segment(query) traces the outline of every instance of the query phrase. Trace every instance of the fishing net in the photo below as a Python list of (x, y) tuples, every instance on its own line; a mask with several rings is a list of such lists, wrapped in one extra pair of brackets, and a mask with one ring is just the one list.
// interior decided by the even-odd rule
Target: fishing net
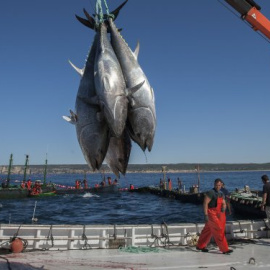
[(167, 250), (159, 248), (149, 247), (136, 247), (131, 246), (127, 247), (120, 247), (119, 250), (123, 252), (136, 253), (147, 253), (152, 252), (156, 253), (163, 252), (167, 252)]

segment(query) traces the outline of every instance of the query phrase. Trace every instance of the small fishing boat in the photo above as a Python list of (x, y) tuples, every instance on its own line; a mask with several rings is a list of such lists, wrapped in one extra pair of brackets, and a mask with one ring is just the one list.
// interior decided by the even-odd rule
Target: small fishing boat
[(184, 192), (177, 190), (173, 190), (161, 189), (160, 187), (150, 186), (145, 186), (147, 187), (142, 187), (133, 189), (129, 189), (130, 192), (149, 193), (164, 197), (175, 199), (185, 203), (201, 204), (203, 203), (204, 195), (203, 193), (193, 192)]
[(260, 191), (252, 190), (247, 186), (245, 186), (244, 189), (236, 190), (230, 194), (230, 203), (233, 208), (234, 212), (240, 215), (250, 218), (266, 218), (266, 212), (261, 210), (262, 200), (262, 195)]
[(199, 164), (196, 168), (197, 173), (198, 177), (198, 181), (197, 184), (189, 188), (189, 191), (187, 191), (181, 187), (182, 183), (180, 185), (180, 179), (178, 179), (178, 188), (175, 189), (174, 190), (169, 182), (171, 182), (170, 178), (168, 182), (168, 185), (166, 183), (166, 166), (162, 166), (163, 179), (160, 179), (160, 185), (158, 186), (149, 186), (131, 189), (129, 189), (130, 192), (149, 193), (164, 197), (175, 199), (180, 201), (183, 203), (202, 204), (204, 199), (204, 193), (200, 192), (200, 183)]
[(56, 195), (56, 191), (55, 190), (53, 191), (44, 192), (36, 193), (32, 193), (32, 192), (28, 194), (28, 197), (35, 197), (35, 198), (39, 197), (43, 197), (54, 196)]
[[(8, 174), (5, 182), (3, 182), (0, 188), (0, 199), (8, 199), (27, 198), (33, 192), (32, 188), (27, 189), (26, 184), (26, 175), (28, 167), (29, 159), (29, 155), (26, 155), (26, 159), (24, 169), (24, 174), (22, 182), (22, 184), (18, 185), (12, 185), (10, 182), (11, 169), (13, 160), (12, 158), (13, 156), (11, 153), (10, 158), (8, 170)], [(35, 181), (35, 185), (38, 184), (44, 194), (54, 192), (55, 188), (54, 184), (50, 183), (48, 184), (46, 183), (47, 163), (47, 158), (46, 161), (44, 171), (44, 178), (43, 183), (40, 179)]]

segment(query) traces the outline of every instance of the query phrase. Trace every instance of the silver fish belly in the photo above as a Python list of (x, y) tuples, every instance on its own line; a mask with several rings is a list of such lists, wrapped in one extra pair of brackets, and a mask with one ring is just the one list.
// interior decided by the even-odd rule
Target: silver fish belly
[(95, 100), (96, 94), (94, 82), (94, 61), (96, 52), (97, 38), (96, 36), (93, 44), (85, 65), (84, 72), (81, 79), (77, 95), (75, 107), (76, 117), (75, 122), (76, 130), (78, 141), (85, 159), (90, 167), (94, 170), (100, 168), (105, 157), (107, 152), (109, 141), (109, 129), (107, 123), (103, 120), (98, 119), (97, 115), (101, 112), (98, 104), (91, 104), (91, 99)]
[(131, 88), (139, 84), (144, 81), (144, 83), (140, 89), (128, 95), (129, 102), (128, 119), (128, 125), (131, 137), (140, 147), (144, 152), (147, 147), (149, 151), (151, 151), (153, 144), (156, 126), (156, 120), (155, 99), (153, 90), (138, 62), (136, 55), (131, 50), (120, 34), (113, 21), (109, 17), (108, 21), (109, 21), (111, 36), (111, 41), (113, 48), (121, 66), (127, 88)]
[(110, 43), (107, 36), (107, 28), (103, 22), (98, 30), (99, 39), (95, 61), (95, 85), (98, 98), (106, 120), (112, 133), (116, 137), (120, 137), (122, 134), (126, 124), (127, 115), (128, 103), (125, 93), (125, 89), (126, 87), (121, 68), (116, 56)]

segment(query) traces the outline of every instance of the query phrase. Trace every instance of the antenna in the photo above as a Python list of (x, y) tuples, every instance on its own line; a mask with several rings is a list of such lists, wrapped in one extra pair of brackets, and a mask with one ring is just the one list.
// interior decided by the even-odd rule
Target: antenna
[(47, 171), (47, 152), (46, 155), (45, 163), (44, 172), (44, 176), (43, 185), (46, 185), (46, 181)]
[(7, 183), (9, 186), (10, 179), (11, 169), (13, 161), (13, 154), (10, 154), (9, 167), (8, 168)]
[(167, 166), (162, 166), (163, 178), (164, 186), (165, 191), (166, 189), (166, 174)]
[(24, 171), (24, 176), (23, 180), (26, 180), (26, 174), (28, 166), (29, 160), (29, 155), (26, 154), (26, 157)]
[(37, 222), (38, 220), (39, 219), (35, 218), (35, 213), (36, 209), (37, 201), (35, 201), (35, 204), (33, 213), (32, 222)]

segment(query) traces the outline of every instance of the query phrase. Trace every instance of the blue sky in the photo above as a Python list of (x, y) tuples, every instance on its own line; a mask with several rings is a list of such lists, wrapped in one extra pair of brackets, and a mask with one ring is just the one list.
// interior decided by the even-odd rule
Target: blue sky
[[(150, 163), (239, 163), (254, 162), (259, 163), (270, 162), (270, 128), (269, 115), (270, 85), (270, 44), (225, 8), (216, 0), (165, 1), (141, 0), (129, 0), (117, 19), (116, 23), (130, 47), (134, 50), (138, 39), (140, 43), (139, 61), (155, 91), (157, 118), (157, 126), (153, 151), (144, 153), (134, 143), (129, 163), (141, 164)], [(62, 120), (62, 115), (68, 115), (69, 109), (74, 109), (75, 100), (80, 78), (68, 63), (68, 59), (78, 66), (82, 68), (95, 33), (78, 23), (74, 15), (83, 16), (83, 7), (92, 13), (95, 0), (68, 0), (62, 1), (10, 0), (0, 2), (0, 70), (1, 112), (0, 165), (8, 164), (10, 152), (14, 154), (14, 164), (24, 164), (25, 154), (30, 154), (30, 164), (43, 164), (47, 153), (49, 164), (85, 164), (76, 136), (75, 127)], [(261, 12), (270, 19), (270, 1), (257, 1), (262, 7)], [(110, 10), (114, 9), (124, 0), (107, 0)]]

